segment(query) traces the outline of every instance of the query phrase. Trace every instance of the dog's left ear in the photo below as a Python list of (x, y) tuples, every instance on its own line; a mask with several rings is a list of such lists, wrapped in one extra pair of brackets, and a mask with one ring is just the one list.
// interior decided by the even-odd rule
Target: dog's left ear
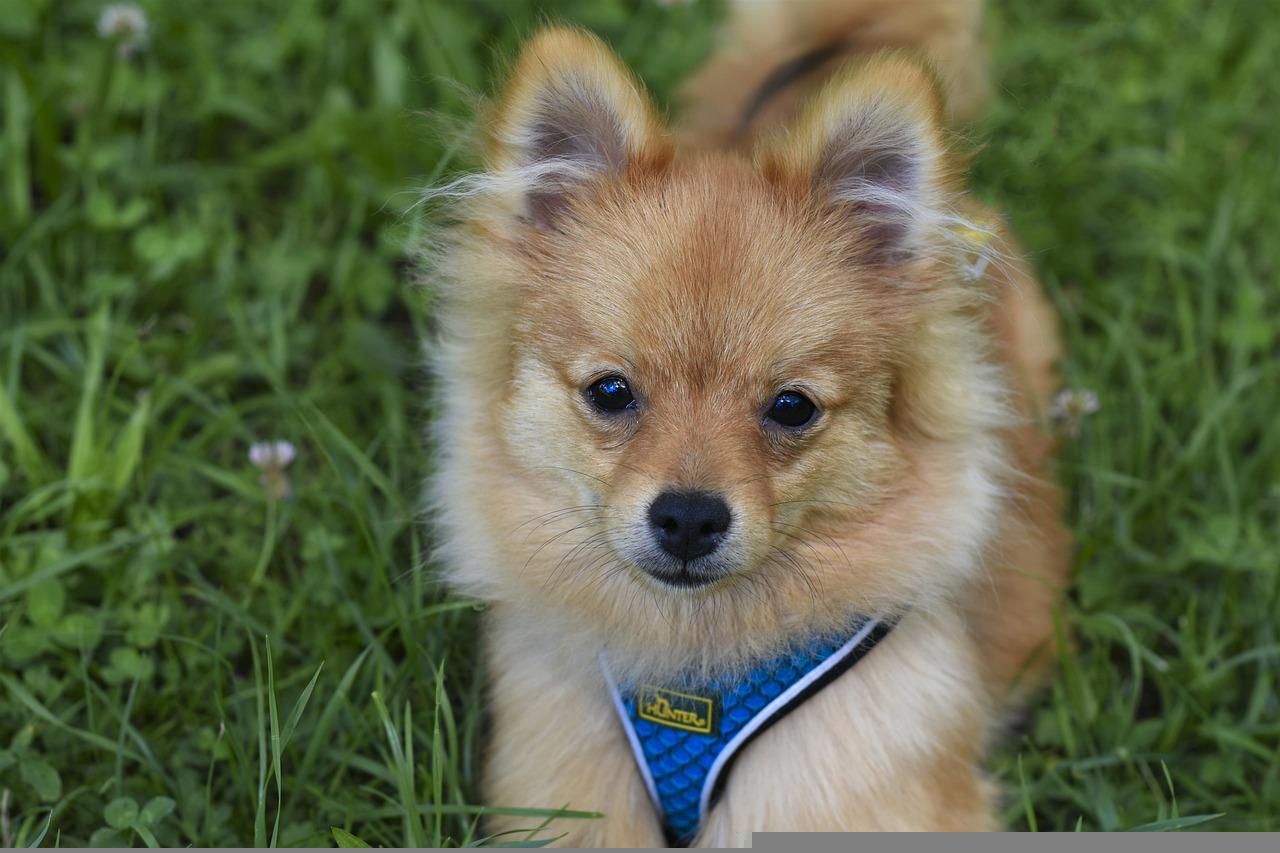
[(946, 207), (947, 174), (941, 134), (943, 102), (936, 80), (920, 65), (895, 54), (874, 58), (833, 78), (788, 131), (764, 142), (756, 153), (767, 175), (801, 185), (846, 221), (860, 258), (884, 266), (898, 266), (928, 255)]
[(670, 148), (646, 94), (628, 70), (600, 39), (588, 33), (563, 27), (541, 31), (525, 46), (512, 71), (507, 87), (496, 105), (490, 126), (486, 162), (488, 173), (509, 179), (515, 210), (540, 228), (552, 228), (569, 209), (573, 194), (592, 181), (619, 176), (629, 168), (663, 161)]

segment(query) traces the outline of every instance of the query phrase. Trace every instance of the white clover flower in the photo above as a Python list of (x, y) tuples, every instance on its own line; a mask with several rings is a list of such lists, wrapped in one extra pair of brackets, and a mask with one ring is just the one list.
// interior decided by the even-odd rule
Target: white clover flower
[(282, 440), (267, 442), (258, 442), (251, 445), (249, 452), (250, 462), (263, 472), (259, 479), (265, 490), (269, 499), (273, 501), (281, 500), (289, 495), (291, 490), (289, 479), (284, 470), (296, 458), (296, 448), (290, 442)]
[(249, 456), (251, 463), (262, 470), (277, 469), (282, 469), (288, 466), (296, 456), (296, 447), (284, 439), (271, 442), (257, 442), (250, 447)]
[(110, 4), (103, 9), (99, 17), (97, 27), (99, 35), (105, 39), (117, 42), (118, 56), (127, 57), (147, 47), (149, 36), (149, 21), (144, 11), (137, 4), (128, 3)]
[(1085, 417), (1098, 411), (1100, 404), (1096, 393), (1087, 389), (1076, 390), (1072, 389), (1065, 389), (1058, 394), (1049, 410), (1050, 418), (1064, 426), (1069, 434), (1073, 436), (1078, 433), (1081, 423)]

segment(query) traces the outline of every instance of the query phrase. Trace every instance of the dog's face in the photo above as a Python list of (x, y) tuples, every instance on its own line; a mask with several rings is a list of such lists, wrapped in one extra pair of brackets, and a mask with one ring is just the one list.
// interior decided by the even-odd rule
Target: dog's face
[(589, 555), (605, 569), (623, 567), (631, 579), (673, 591), (705, 591), (741, 578), (803, 571), (807, 557), (788, 544), (803, 541), (801, 517), (838, 506), (842, 514), (868, 507), (901, 462), (888, 422), (902, 311), (883, 298), (884, 283), (874, 270), (857, 268), (841, 251), (840, 223), (823, 223), (813, 211), (777, 192), (749, 164), (697, 161), (671, 167), (660, 179), (584, 201), (552, 231), (537, 235), (538, 279), (527, 282), (516, 312), (514, 381), (503, 428), (512, 448), (531, 469), (575, 483), (578, 504), (599, 507), (600, 537)]
[[(745, 157), (722, 154), (676, 156), (631, 78), (602, 46), (585, 36), (561, 31), (542, 35), (525, 51), (497, 108), (479, 205), (458, 239), (453, 275), (470, 308), (443, 320), (467, 327), (452, 374), (468, 371), (492, 390), (485, 403), (443, 422), (446, 446), (465, 443), (459, 431), (475, 430), (470, 456), (455, 456), (454, 480), (498, 464), (505, 480), (472, 504), (492, 519), (484, 532), (454, 512), (453, 541), (493, 534), (508, 550), (485, 561), (517, 563), (498, 583), (547, 594), (628, 632), (653, 615), (643, 601), (717, 601), (719, 618), (743, 625), (803, 620), (821, 599), (838, 608), (892, 586), (881, 566), (930, 531), (896, 529), (929, 498), (960, 491), (958, 468), (919, 492), (927, 441), (968, 434), (977, 366), (961, 308), (970, 299), (951, 293), (942, 243), (948, 193), (936, 128), (938, 102), (929, 78), (906, 62), (886, 60), (834, 83), (790, 131)], [(472, 395), (474, 390), (455, 383), (445, 394)]]

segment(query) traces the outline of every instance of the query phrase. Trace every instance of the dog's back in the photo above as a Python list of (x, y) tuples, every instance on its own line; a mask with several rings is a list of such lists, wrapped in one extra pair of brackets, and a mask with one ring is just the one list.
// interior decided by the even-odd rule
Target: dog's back
[(924, 58), (940, 77), (949, 120), (960, 123), (977, 117), (988, 97), (986, 56), (980, 37), (982, 0), (800, 0), (796, 2), (734, 0), (717, 52), (683, 88), (681, 129), (682, 143), (699, 147), (744, 147), (760, 134), (785, 123), (817, 88), (845, 63), (884, 49), (900, 49)]

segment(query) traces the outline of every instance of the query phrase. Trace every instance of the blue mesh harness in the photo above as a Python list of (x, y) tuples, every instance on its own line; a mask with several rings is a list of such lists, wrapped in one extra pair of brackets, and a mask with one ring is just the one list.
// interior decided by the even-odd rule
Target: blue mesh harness
[(747, 672), (712, 681), (679, 680), (665, 685), (616, 685), (605, 664), (604, 669), (616, 708), (631, 745), (641, 773), (670, 840), (686, 845), (693, 841), (724, 786), (731, 763), (748, 742), (859, 661), (886, 636), (893, 625), (889, 621), (863, 617), (839, 635), (821, 637), (755, 664)]

